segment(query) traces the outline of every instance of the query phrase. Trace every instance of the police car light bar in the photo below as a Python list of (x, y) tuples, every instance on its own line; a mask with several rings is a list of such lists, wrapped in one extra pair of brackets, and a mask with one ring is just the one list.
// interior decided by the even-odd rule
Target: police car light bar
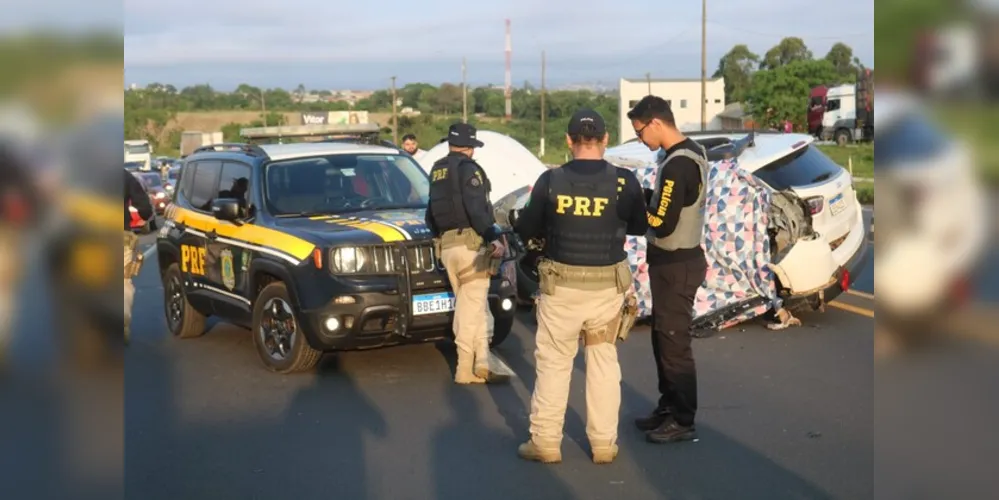
[(267, 139), (293, 137), (328, 136), (360, 134), (378, 134), (382, 128), (376, 124), (314, 124), (312, 125), (300, 125), (245, 128), (240, 130), (240, 136), (249, 139)]

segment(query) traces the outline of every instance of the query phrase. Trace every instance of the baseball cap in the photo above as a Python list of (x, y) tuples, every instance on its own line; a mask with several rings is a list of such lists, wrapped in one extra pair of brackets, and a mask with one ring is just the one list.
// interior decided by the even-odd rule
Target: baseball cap
[(602, 138), (606, 132), (606, 126), (604, 120), (599, 113), (591, 109), (585, 108), (576, 112), (570, 119), (568, 126), (568, 135), (583, 135), (584, 127), (587, 129), (585, 135), (589, 137), (593, 137)]
[(478, 148), (483, 147), (484, 143), (476, 139), (477, 131), (474, 126), (464, 123), (459, 122), (454, 124), (449, 128), (448, 139), (448, 143), (452, 146)]

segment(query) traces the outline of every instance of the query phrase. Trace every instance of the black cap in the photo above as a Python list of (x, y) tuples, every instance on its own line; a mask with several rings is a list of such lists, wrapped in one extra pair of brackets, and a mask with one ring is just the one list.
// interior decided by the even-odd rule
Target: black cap
[(477, 131), (475, 127), (468, 124), (459, 122), (452, 125), (449, 130), (448, 137), (448, 142), (451, 146), (460, 147), (464, 147), (479, 148), (484, 146), (483, 142), (477, 140)]
[(585, 108), (576, 112), (570, 119), (568, 126), (568, 134), (572, 136), (579, 135), (583, 135), (590, 137), (602, 138), (606, 133), (606, 126), (604, 120), (599, 113), (591, 109)]

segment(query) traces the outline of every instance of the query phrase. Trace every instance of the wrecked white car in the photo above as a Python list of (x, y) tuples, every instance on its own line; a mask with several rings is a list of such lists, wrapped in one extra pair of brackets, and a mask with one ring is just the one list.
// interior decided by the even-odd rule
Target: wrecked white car
[[(705, 146), (709, 154), (710, 166), (704, 246), (709, 264), (708, 275), (695, 301), (695, 327), (722, 329), (773, 311), (786, 311), (789, 305), (818, 307), (849, 288), (868, 257), (868, 241), (861, 208), (854, 191), (850, 174), (813, 146), (814, 139), (804, 134), (746, 133), (692, 134), (687, 134)], [(511, 209), (524, 207), (537, 177), (547, 168), (526, 149), (508, 136), (481, 130), (479, 136), (486, 146), (476, 152), (476, 158), (494, 184), (493, 200), (499, 220)], [(633, 169), (643, 186), (650, 189), (655, 185), (657, 152), (651, 152), (644, 145), (632, 142), (608, 149), (604, 158), (619, 166)], [(626, 244), (639, 302), (639, 317), (650, 317), (652, 303), (645, 258), (646, 244), (645, 237), (627, 237)], [(542, 254), (539, 242), (526, 242), (527, 253), (519, 262), (516, 282), (521, 300), (529, 301), (537, 291), (537, 264)], [(437, 145), (422, 160), (426, 169), (447, 152), (446, 144)], [(790, 316), (784, 314), (782, 324), (787, 324)]]

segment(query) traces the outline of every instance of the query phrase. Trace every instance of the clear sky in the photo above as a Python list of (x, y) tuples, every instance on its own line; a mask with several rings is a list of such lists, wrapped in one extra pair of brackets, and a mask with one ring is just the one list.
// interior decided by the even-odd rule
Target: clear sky
[[(241, 83), (292, 88), (301, 83), (310, 88), (385, 88), (394, 74), (400, 86), (410, 82), (461, 82), (461, 57), (468, 58), (467, 76), (470, 84), (504, 83), (504, 18), (512, 19), (514, 85), (540, 82), (540, 51), (547, 51), (547, 77), (550, 85), (601, 82), (614, 85), (620, 77), (642, 77), (648, 71), (655, 77), (695, 78), (700, 76), (701, 1), (693, 0), (505, 0), (494, 2), (479, 0), (292, 0), (272, 2), (248, 0), (124, 0), (125, 82), (143, 85), (155, 81), (182, 86), (205, 82), (223, 90)], [(735, 44), (744, 43), (761, 55), (785, 36), (800, 36), (819, 58), (838, 40), (850, 45), (865, 64), (874, 65), (873, 2), (869, 0), (842, 0), (832, 3), (809, 0), (708, 0), (708, 68), (712, 74), (720, 57)], [(89, 3), (56, 0), (67, 5), (64, 15), (91, 8)]]

